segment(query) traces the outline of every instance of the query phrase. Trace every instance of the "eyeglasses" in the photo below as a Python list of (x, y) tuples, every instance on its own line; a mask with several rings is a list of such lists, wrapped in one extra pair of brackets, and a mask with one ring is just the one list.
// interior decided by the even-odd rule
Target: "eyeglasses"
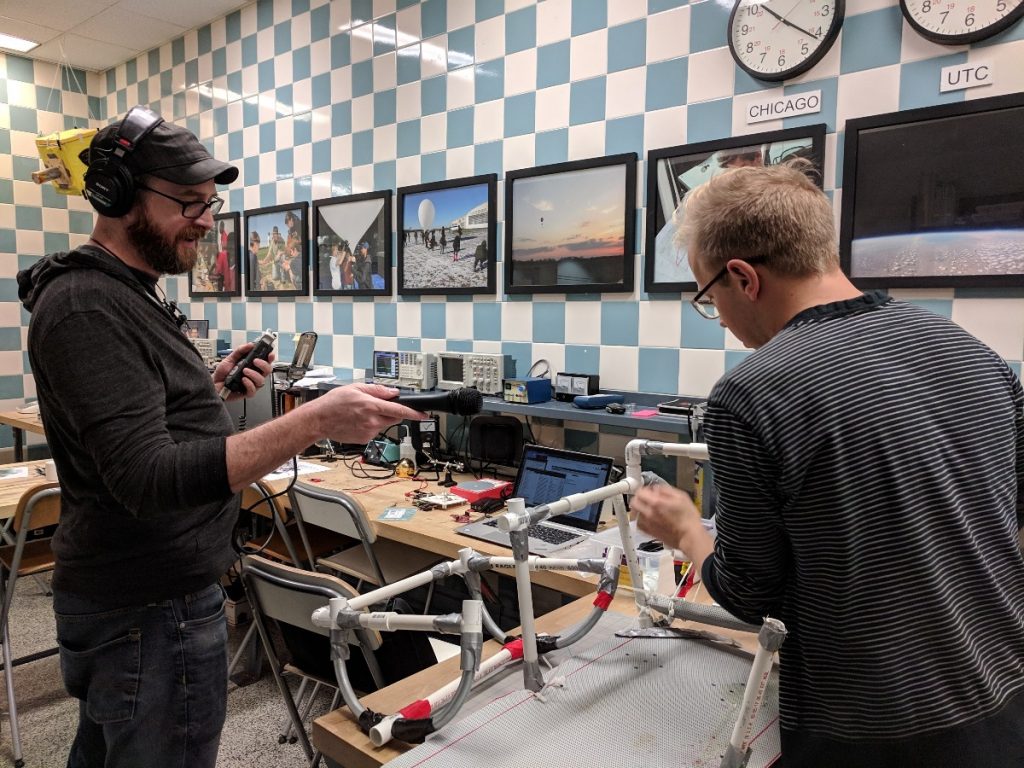
[[(719, 313), (712, 297), (707, 295), (708, 291), (719, 281), (725, 276), (728, 270), (728, 266), (726, 263), (720, 270), (694, 297), (691, 301), (692, 306), (706, 319), (718, 319)], [(756, 256), (746, 259), (741, 259), (748, 264), (753, 265), (762, 263), (766, 260), (764, 256)]]
[(192, 220), (200, 218), (208, 208), (214, 216), (221, 210), (224, 203), (222, 199), (215, 195), (205, 202), (199, 201), (184, 201), (157, 190), (141, 184), (136, 184), (137, 188), (145, 190), (161, 196), (178, 203), (182, 209), (182, 217)]

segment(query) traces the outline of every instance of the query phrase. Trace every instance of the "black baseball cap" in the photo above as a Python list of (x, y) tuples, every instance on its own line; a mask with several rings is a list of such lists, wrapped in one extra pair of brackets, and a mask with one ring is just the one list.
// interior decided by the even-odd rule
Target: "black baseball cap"
[[(134, 176), (149, 174), (180, 185), (200, 184), (213, 179), (217, 185), (225, 185), (233, 183), (240, 173), (237, 167), (213, 158), (202, 144), (190, 130), (162, 121), (146, 134), (131, 151), (126, 154), (123, 161)], [(110, 148), (118, 137), (123, 121), (118, 121), (101, 129), (94, 137), (90, 148)]]

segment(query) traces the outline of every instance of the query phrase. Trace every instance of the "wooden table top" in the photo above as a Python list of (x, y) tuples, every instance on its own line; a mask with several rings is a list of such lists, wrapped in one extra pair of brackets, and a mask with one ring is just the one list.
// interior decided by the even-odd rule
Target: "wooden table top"
[[(0, 465), (0, 519), (5, 519), (14, 516), (18, 502), (25, 491), (34, 486), (46, 483), (45, 477), (35, 470), (44, 466), (45, 460), (24, 462)], [(14, 468), (28, 467), (28, 476), (23, 478), (11, 478), (3, 477), (6, 471)]]
[(39, 414), (23, 414), (15, 410), (13, 411), (0, 412), (0, 424), (5, 424), (20, 429), (38, 434), (44, 434), (43, 426)]
[[(511, 556), (511, 549), (458, 534), (454, 530), (466, 523), (454, 521), (452, 516), (471, 511), (468, 504), (443, 510), (417, 511), (414, 517), (405, 521), (382, 521), (377, 519), (386, 508), (394, 506), (410, 506), (410, 501), (405, 494), (422, 488), (430, 493), (439, 493), (445, 491), (435, 483), (412, 479), (366, 479), (355, 477), (350, 469), (340, 461), (326, 465), (332, 467), (326, 472), (299, 476), (299, 480), (325, 490), (345, 491), (362, 504), (380, 537), (396, 541), (456, 560), (460, 549), (470, 547), (481, 554)], [(551, 571), (536, 571), (530, 576), (533, 583), (554, 589), (562, 593), (580, 597), (593, 594), (597, 583), (596, 575)], [(473, 479), (473, 475), (456, 473), (452, 476), (458, 481)], [(270, 483), (278, 490), (287, 486), (287, 480)], [(471, 513), (474, 522), (483, 516)]]

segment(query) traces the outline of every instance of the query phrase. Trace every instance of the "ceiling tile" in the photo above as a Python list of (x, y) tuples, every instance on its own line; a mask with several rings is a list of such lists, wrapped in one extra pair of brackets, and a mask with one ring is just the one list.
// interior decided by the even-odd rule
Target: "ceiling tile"
[(156, 19), (125, 9), (114, 7), (103, 11), (76, 28), (75, 32), (80, 36), (117, 45), (130, 40), (131, 47), (137, 50), (149, 49), (183, 34), (188, 28), (162, 20)]
[(114, 4), (117, 0), (47, 0), (43, 3), (38, 0), (6, 0), (0, 3), (3, 15), (27, 22), (64, 31), (73, 31), (75, 27)]
[(153, 18), (173, 23), (188, 29), (196, 28), (221, 17), (247, 3), (241, 3), (237, 0), (174, 0), (174, 2), (155, 2), (151, 0), (119, 0), (117, 7)]
[(106, 70), (146, 51), (164, 44), (195, 28), (210, 23), (247, 4), (238, 0), (0, 0), (0, 30), (47, 45), (25, 54), (32, 58), (57, 62), (62, 60), (58, 40), (75, 41), (65, 43), (66, 60), (74, 66), (94, 71)]
[(0, 15), (0, 28), (4, 33), (41, 43), (50, 40), (59, 35), (61, 31), (20, 20)]
[(62, 42), (68, 59), (75, 67), (95, 71), (105, 70), (136, 55), (137, 51), (121, 46), (86, 38), (77, 35), (69, 34), (38, 47), (32, 51), (33, 57), (59, 63), (62, 59), (58, 39)]

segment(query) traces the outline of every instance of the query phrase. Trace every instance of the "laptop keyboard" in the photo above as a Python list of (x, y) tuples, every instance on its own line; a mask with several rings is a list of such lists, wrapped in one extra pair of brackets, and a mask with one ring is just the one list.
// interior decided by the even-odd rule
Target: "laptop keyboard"
[[(579, 533), (574, 533), (539, 524), (531, 524), (527, 529), (529, 538), (542, 540), (553, 545), (561, 544), (579, 537), (583, 534)], [(485, 524), (493, 527), (497, 527), (498, 521), (493, 519), (485, 522)]]

